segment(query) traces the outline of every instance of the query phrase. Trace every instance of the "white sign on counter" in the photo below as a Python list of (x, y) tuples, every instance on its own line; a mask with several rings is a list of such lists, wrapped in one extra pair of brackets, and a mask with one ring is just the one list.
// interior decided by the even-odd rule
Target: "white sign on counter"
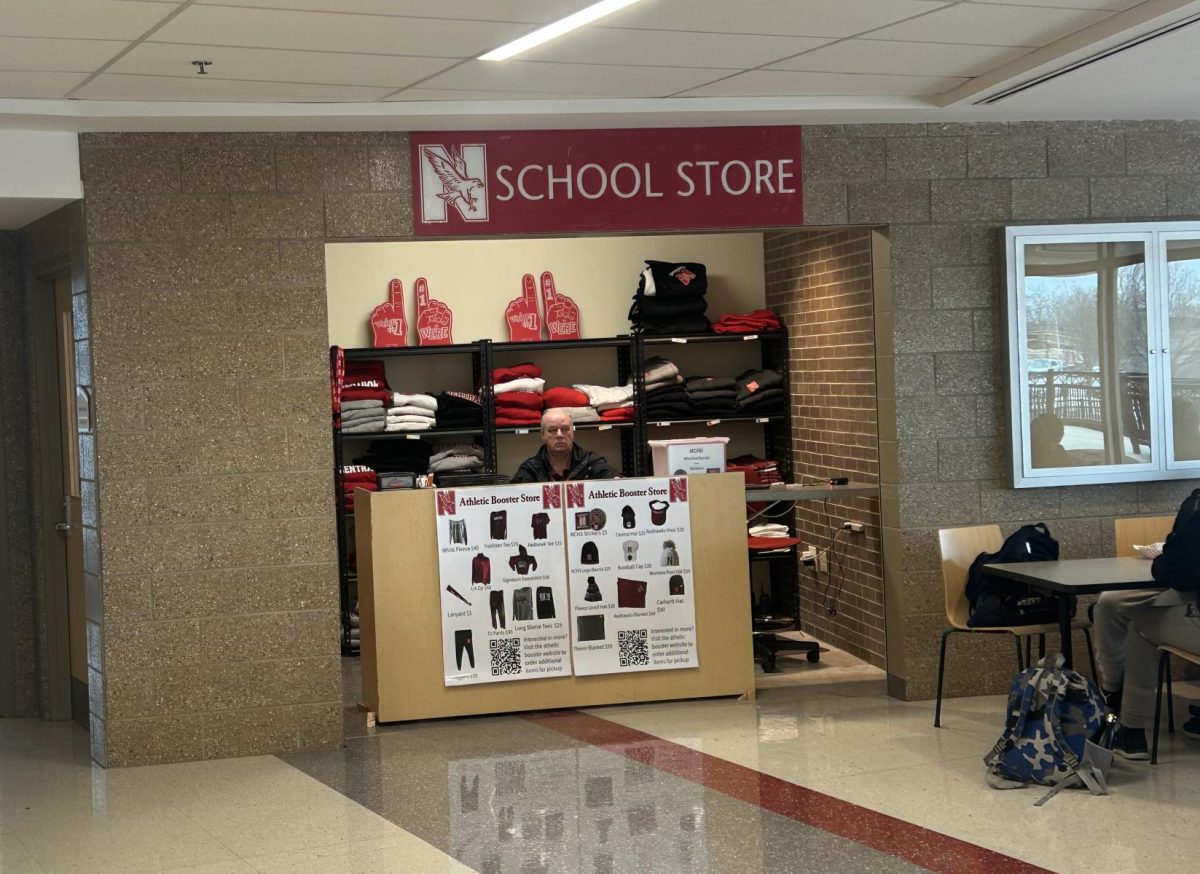
[(532, 484), (437, 490), (435, 498), (442, 613), (442, 639), (445, 685), (449, 686), (570, 675), (567, 576), (563, 546), (562, 484)]
[(567, 560), (570, 571), (572, 651), (576, 676), (693, 667), (698, 666), (692, 564), (690, 508), (687, 477), (611, 480), (566, 483)]

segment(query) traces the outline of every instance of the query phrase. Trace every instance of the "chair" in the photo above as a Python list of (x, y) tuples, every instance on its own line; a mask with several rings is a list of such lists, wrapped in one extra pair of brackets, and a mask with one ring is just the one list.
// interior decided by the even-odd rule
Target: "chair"
[[(999, 526), (995, 524), (940, 530), (939, 536), (947, 622), (949, 627), (944, 630), (941, 638), (934, 726), (939, 728), (947, 643), (950, 636), (957, 633), (1012, 634), (1017, 654), (1018, 670), (1023, 670), (1025, 666), (1021, 651), (1020, 638), (1036, 635), (1044, 639), (1044, 634), (1058, 632), (1058, 623), (1050, 623), (1024, 626), (968, 627), (970, 607), (965, 591), (969, 567), (981, 552), (995, 553), (1002, 547), (1003, 539)], [(1086, 619), (1076, 619), (1071, 628), (1084, 630), (1094, 676), (1095, 670), (1089, 623)]]
[(1159, 655), (1159, 663), (1152, 745), (1151, 763), (1157, 765), (1160, 728), (1161, 709), (1164, 685), (1166, 689), (1168, 716), (1168, 733), (1174, 733), (1173, 693), (1171, 681), (1171, 656), (1176, 656), (1200, 667), (1200, 654), (1191, 652), (1175, 646), (1163, 644), (1158, 647)]
[(1114, 520), (1115, 549), (1117, 557), (1126, 557), (1140, 554), (1133, 548), (1134, 544), (1145, 545), (1165, 541), (1167, 534), (1171, 531), (1175, 516), (1153, 516), (1151, 517), (1134, 517), (1118, 518)]

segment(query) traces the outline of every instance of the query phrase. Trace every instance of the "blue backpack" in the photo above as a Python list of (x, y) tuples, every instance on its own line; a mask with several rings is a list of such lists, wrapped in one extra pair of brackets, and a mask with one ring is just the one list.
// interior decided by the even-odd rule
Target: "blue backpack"
[(1107, 794), (1106, 776), (1112, 762), (1111, 731), (1115, 721), (1094, 683), (1087, 677), (1063, 668), (1064, 658), (1058, 653), (1048, 666), (1049, 656), (1017, 675), (1010, 689), (1005, 730), (993, 748), (983, 759), (988, 769), (987, 781), (994, 788), (1022, 788), (1031, 784), (1051, 785), (1052, 789), (1036, 802), (1039, 807), (1062, 788), (1083, 785), (1094, 794)]

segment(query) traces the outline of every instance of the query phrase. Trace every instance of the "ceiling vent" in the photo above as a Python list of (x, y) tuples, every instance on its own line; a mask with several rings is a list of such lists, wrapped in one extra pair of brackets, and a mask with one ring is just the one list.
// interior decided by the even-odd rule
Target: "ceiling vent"
[(1200, 21), (1200, 13), (1196, 14), (1132, 38), (1127, 41), (1075, 61), (1010, 87), (984, 98), (974, 101), (974, 105), (988, 105), (993, 104), (1069, 73), (1180, 30)]

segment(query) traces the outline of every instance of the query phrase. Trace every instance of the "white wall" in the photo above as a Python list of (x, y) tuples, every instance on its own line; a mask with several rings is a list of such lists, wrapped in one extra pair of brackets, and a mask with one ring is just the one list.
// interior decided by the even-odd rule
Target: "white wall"
[(17, 229), (68, 203), (82, 198), (77, 133), (0, 130), (0, 229)]
[(329, 343), (353, 348), (371, 346), (370, 310), (387, 299), (388, 282), (397, 277), (404, 283), (411, 346), (416, 344), (413, 282), (421, 275), (429, 280), (431, 297), (445, 302), (454, 312), (453, 336), (457, 343), (488, 337), (500, 342), (508, 339), (504, 313), (507, 302), (520, 295), (522, 274), (552, 271), (559, 293), (569, 295), (580, 308), (582, 333), (587, 338), (629, 333), (628, 310), (644, 259), (705, 262), (709, 275), (708, 311), (711, 319), (725, 312), (743, 312), (764, 306), (765, 294), (761, 233), (714, 234), (373, 243), (339, 243), (326, 246)]

